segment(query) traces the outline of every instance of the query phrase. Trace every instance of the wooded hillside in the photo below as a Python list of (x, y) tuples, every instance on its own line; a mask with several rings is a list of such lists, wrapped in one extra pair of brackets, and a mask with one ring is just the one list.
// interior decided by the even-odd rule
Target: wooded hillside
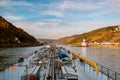
[(20, 28), (18, 28), (6, 20), (2, 17), (0, 15), (0, 48), (8, 47), (12, 47), (25, 46), (30, 46), (39, 44), (40, 45), (38, 41), (37, 43), (37, 41), (34, 37), (30, 35), (22, 29)]
[(120, 42), (120, 26), (118, 25), (114, 26), (110, 26), (98, 29), (88, 32), (87, 33), (79, 34), (67, 37), (62, 38), (55, 41), (56, 44), (71, 44), (69, 45), (73, 44), (77, 44), (81, 43), (84, 38), (87, 40), (85, 41), (92, 42)]

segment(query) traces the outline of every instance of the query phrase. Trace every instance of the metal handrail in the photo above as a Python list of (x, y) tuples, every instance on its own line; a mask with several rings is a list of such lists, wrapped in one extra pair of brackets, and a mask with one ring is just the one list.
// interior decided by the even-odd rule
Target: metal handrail
[(74, 53), (72, 53), (72, 58), (78, 58), (90, 65), (96, 69), (96, 73), (97, 71), (98, 73), (99, 69), (98, 65), (94, 62), (78, 54)]
[[(97, 64), (99, 68), (99, 72), (103, 75), (105, 75), (108, 79), (109, 80), (120, 80), (120, 73), (118, 73), (100, 64), (96, 63)], [(89, 65), (89, 67), (93, 67), (89, 64), (84, 62), (83, 60), (83, 63), (85, 63), (84, 66), (84, 71), (88, 70), (85, 68), (85, 64)], [(80, 62), (81, 62), (81, 61), (80, 60)], [(89, 68), (89, 69), (90, 69), (91, 68)], [(102, 77), (102, 76), (101, 75), (101, 77)]]
[(98, 64), (100, 70), (98, 70), (109, 78), (111, 78), (113, 80), (120, 80), (120, 73), (118, 73), (104, 66), (100, 64)]

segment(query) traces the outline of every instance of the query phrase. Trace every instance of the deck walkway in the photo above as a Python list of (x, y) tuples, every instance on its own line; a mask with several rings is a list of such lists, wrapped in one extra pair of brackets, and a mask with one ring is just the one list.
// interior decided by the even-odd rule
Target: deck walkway
[(78, 80), (91, 80), (87, 74), (85, 73), (80, 65), (81, 64), (78, 60), (77, 58), (75, 61), (74, 59), (77, 70), (78, 76)]
[(83, 63), (78, 60), (80, 59), (76, 59), (75, 61), (74, 59), (77, 70), (78, 76), (78, 80), (111, 80), (113, 79), (108, 79), (107, 76), (106, 77), (103, 73), (102, 75), (101, 72), (98, 72), (98, 74), (95, 70), (94, 72), (94, 69), (87, 64), (83, 62)]

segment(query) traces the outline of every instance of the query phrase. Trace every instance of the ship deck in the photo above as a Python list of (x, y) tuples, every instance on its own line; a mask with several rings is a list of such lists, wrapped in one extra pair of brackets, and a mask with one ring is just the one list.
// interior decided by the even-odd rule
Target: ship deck
[[(108, 76), (104, 74), (103, 73), (104, 72), (107, 73), (108, 69), (106, 69), (106, 72), (105, 71), (104, 69), (103, 72), (100, 71), (98, 72), (96, 72), (94, 68), (88, 64), (84, 62), (79, 60), (80, 59), (72, 59), (72, 64), (73, 62), (72, 66), (75, 66), (75, 70), (77, 74), (78, 80), (120, 80), (120, 76), (119, 73), (117, 77), (116, 76), (117, 74), (115, 74), (110, 73), (109, 72), (109, 76)], [(56, 61), (60, 62), (61, 61), (55, 58), (54, 57), (55, 53), (53, 51), (49, 52), (45, 52), (47, 51), (43, 52), (47, 54), (44, 54), (44, 56), (49, 55), (47, 58), (44, 58), (40, 60), (45, 62), (43, 63), (41, 63), (40, 66), (40, 70), (39, 74), (40, 76), (39, 80), (47, 80), (47, 78), (48, 74), (52, 76), (52, 80), (68, 80), (66, 79), (58, 79), (55, 77), (59, 77), (62, 73), (63, 75), (62, 71), (63, 70), (59, 71), (59, 68), (55, 68), (59, 65), (58, 64)], [(0, 79), (3, 80), (21, 80), (21, 74), (22, 76), (26, 68), (22, 65), (29, 64), (29, 62), (32, 58), (34, 56), (29, 56), (31, 57), (26, 58), (23, 63), (19, 64), (18, 63), (14, 65), (16, 68), (16, 70), (14, 71), (10, 71), (9, 68), (1, 72), (0, 73)], [(39, 56), (41, 55), (41, 51), (40, 50), (36, 51), (39, 53)], [(111, 76), (111, 74), (113, 75), (113, 77), (109, 77)], [(71, 75), (69, 71), (68, 73)], [(74, 71), (73, 74), (75, 74)], [(40, 58), (41, 58), (41, 57), (37, 57)], [(71, 70), (72, 72), (72, 69)]]

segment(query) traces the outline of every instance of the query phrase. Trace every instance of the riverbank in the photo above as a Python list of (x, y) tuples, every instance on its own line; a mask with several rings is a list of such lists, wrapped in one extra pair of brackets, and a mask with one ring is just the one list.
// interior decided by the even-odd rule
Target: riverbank
[(120, 49), (120, 44), (106, 44), (108, 45), (104, 44), (89, 44), (89, 46), (94, 47), (102, 47), (109, 48)]
[[(88, 48), (89, 47), (96, 47), (107, 48), (120, 49), (120, 44), (89, 44)], [(81, 44), (76, 44), (70, 45), (70, 44), (67, 46), (76, 47), (83, 47), (79, 45)]]
[(5, 48), (0, 48), (0, 50), (3, 50)]
[(2, 50), (8, 48), (14, 48), (23, 47), (27, 47), (40, 46), (45, 45), (43, 44), (38, 43), (34, 44), (24, 43), (20, 44), (0, 44), (0, 50)]

